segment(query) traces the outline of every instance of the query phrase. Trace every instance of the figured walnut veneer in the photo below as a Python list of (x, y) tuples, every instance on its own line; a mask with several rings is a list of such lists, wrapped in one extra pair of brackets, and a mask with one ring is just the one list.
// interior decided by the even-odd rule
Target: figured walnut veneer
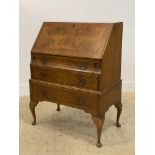
[(31, 62), (30, 66), (31, 72), (31, 79), (29, 80), (30, 88), (30, 109), (34, 120), (31, 124), (36, 125), (36, 119), (35, 108), (39, 101), (48, 101), (57, 103), (57, 111), (60, 111), (60, 104), (83, 110), (91, 114), (97, 130), (97, 146), (101, 147), (102, 145), (100, 141), (101, 132), (105, 117), (106, 111), (114, 104), (117, 110), (116, 126), (120, 127), (119, 119), (122, 110), (121, 95), (121, 57), (122, 37), (123, 23), (68, 23), (48, 22), (43, 23), (43, 24), (31, 51)]

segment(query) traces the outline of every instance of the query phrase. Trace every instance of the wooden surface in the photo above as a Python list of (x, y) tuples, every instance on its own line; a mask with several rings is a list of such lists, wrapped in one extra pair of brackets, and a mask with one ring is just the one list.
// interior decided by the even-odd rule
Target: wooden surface
[(48, 22), (43, 24), (43, 25), (32, 49), (31, 56), (31, 63), (30, 67), (31, 71), (30, 88), (30, 108), (34, 120), (31, 124), (36, 125), (36, 119), (35, 108), (39, 101), (50, 101), (58, 104), (57, 110), (60, 110), (60, 104), (80, 109), (91, 114), (94, 122), (97, 128), (97, 146), (100, 147), (102, 146), (100, 139), (101, 133), (106, 111), (114, 104), (117, 110), (116, 126), (120, 127), (119, 119), (122, 110), (121, 95), (121, 55), (122, 37), (123, 23), (106, 24), (102, 23), (98, 24), (88, 23), (52, 23)]
[(65, 85), (77, 87), (88, 89), (97, 90), (98, 88), (98, 81), (99, 77), (98, 75), (88, 74), (82, 74), (78, 72), (72, 72), (64, 70), (63, 70), (52, 68), (39, 67), (33, 66), (32, 68), (31, 66), (32, 78), (33, 79), (40, 80), (42, 81), (53, 82)]
[(33, 95), (33, 99), (36, 101), (50, 101), (56, 103), (62, 104), (64, 105), (73, 107), (81, 109), (87, 112), (92, 113), (97, 115), (97, 94), (89, 92), (78, 90), (73, 89), (69, 89), (66, 87), (62, 87), (61, 85), (49, 84), (46, 82), (42, 82), (35, 80), (31, 80), (30, 82), (32, 87), (31, 94)]
[(37, 66), (53, 68), (64, 69), (68, 71), (73, 71), (85, 73), (93, 73), (100, 74), (101, 72), (101, 62), (100, 60), (88, 59), (75, 58), (63, 56), (57, 56), (41, 54), (36, 54), (32, 53), (31, 59), (31, 63), (33, 66)]
[(113, 24), (105, 24), (101, 23), (97, 24), (91, 23), (51, 23), (45, 22), (42, 27), (35, 43), (32, 49), (33, 54), (34, 53), (40, 53), (65, 56), (77, 57), (86, 58), (91, 58), (102, 59), (103, 52), (109, 37)]

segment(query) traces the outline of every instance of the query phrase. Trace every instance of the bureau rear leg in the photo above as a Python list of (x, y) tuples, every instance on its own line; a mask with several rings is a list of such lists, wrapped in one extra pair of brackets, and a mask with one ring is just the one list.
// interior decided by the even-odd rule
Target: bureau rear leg
[(36, 118), (35, 107), (37, 106), (38, 102), (39, 101), (30, 101), (29, 106), (31, 112), (33, 117), (33, 120), (32, 125), (36, 125)]
[(117, 112), (116, 125), (117, 127), (121, 127), (121, 123), (120, 125), (119, 121), (122, 110), (122, 103), (120, 101), (119, 103), (115, 104), (116, 110), (117, 108)]
[(97, 132), (97, 145), (96, 143), (97, 147), (101, 147), (102, 145), (100, 140), (102, 128), (104, 122), (105, 116), (104, 114), (104, 118), (100, 118), (92, 116), (92, 118), (96, 126)]
[(60, 111), (60, 104), (57, 104), (57, 111)]

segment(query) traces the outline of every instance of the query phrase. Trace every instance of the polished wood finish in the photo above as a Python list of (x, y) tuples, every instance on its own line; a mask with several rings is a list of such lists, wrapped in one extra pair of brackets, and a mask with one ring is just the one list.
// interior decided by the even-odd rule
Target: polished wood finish
[(96, 126), (97, 132), (97, 145), (96, 143), (97, 147), (101, 147), (102, 145), (100, 140), (102, 128), (104, 122), (105, 116), (104, 114), (104, 117), (100, 118), (99, 118), (92, 116), (92, 118)]
[(85, 58), (102, 59), (103, 54), (103, 50), (105, 47), (109, 37), (111, 31), (113, 27), (113, 24), (109, 23), (105, 24), (106, 23), (97, 23), (99, 24), (91, 23), (56, 23), (44, 22), (39, 34), (33, 47), (32, 50), (33, 53), (49, 54), (62, 56), (75, 57)]
[(50, 84), (46, 82), (35, 80), (30, 80), (31, 88), (32, 86), (31, 94), (34, 100), (45, 101), (49, 101), (64, 105), (73, 107), (81, 109), (85, 110), (84, 111), (92, 113), (96, 115), (97, 113), (97, 94), (93, 93), (92, 91), (88, 91), (76, 89), (73, 89), (68, 87), (64, 87), (61, 85), (53, 83), (50, 83)]
[(57, 104), (57, 111), (60, 111), (60, 104)]
[(38, 101), (30, 101), (29, 105), (34, 121), (33, 119), (32, 125), (36, 125), (36, 117), (35, 108), (37, 105)]
[(31, 69), (32, 76), (30, 77), (33, 79), (44, 81), (53, 82), (53, 83), (57, 83), (70, 86), (78, 87), (88, 89), (97, 90), (98, 88), (98, 80), (99, 76), (98, 75), (90, 74), (86, 74), (79, 72), (71, 72), (67, 70), (66, 70), (51, 68), (40, 67), (32, 66)]
[(85, 59), (77, 58), (57, 56), (41, 54), (36, 54), (32, 53), (31, 56), (31, 65), (34, 66), (48, 67), (49, 68), (62, 69), (70, 71), (77, 71), (85, 73), (94, 73), (99, 74), (101, 73), (101, 69), (100, 67), (101, 61), (99, 60), (89, 59)]
[(36, 119), (35, 108), (39, 101), (48, 101), (57, 103), (57, 111), (60, 111), (60, 104), (83, 110), (91, 115), (97, 130), (97, 146), (100, 147), (102, 146), (100, 139), (106, 111), (114, 104), (117, 110), (116, 124), (117, 128), (121, 126), (119, 121), (122, 109), (121, 96), (121, 57), (122, 37), (123, 23), (67, 23), (49, 22), (45, 22), (42, 27), (31, 51), (31, 62), (30, 66), (31, 72), (31, 79), (29, 80), (30, 88), (30, 102), (29, 106), (33, 117), (32, 125), (36, 125)]
[(122, 103), (120, 102), (121, 103), (116, 103), (115, 106), (117, 108), (117, 112), (116, 125), (117, 127), (121, 127), (121, 123), (120, 125), (119, 120), (122, 110)]

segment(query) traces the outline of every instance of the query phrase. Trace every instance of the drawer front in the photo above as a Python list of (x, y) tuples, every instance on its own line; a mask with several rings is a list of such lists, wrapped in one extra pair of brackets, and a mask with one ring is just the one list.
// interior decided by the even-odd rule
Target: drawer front
[(96, 76), (92, 74), (84, 74), (76, 72), (63, 70), (61, 69), (55, 69), (43, 67), (31, 66), (31, 78), (34, 79), (44, 81), (55, 83), (71, 86), (87, 89), (94, 90), (98, 90), (98, 77), (96, 74)]
[(31, 64), (33, 65), (40, 66), (44, 66), (48, 67), (64, 69), (71, 70), (81, 71), (85, 72), (89, 72), (93, 73), (96, 72), (96, 74), (100, 74), (101, 70), (100, 65), (100, 61), (94, 60), (85, 59), (75, 58), (62, 57), (54, 56), (39, 54), (32, 54), (31, 60)]
[(62, 104), (65, 105), (79, 107), (83, 109), (83, 108), (87, 108), (96, 109), (97, 105), (97, 95), (95, 94), (90, 93), (71, 89), (63, 87), (57, 86), (58, 85), (53, 85), (43, 82), (33, 82), (36, 80), (30, 80), (31, 93), (31, 97), (36, 100), (41, 101), (49, 101)]

